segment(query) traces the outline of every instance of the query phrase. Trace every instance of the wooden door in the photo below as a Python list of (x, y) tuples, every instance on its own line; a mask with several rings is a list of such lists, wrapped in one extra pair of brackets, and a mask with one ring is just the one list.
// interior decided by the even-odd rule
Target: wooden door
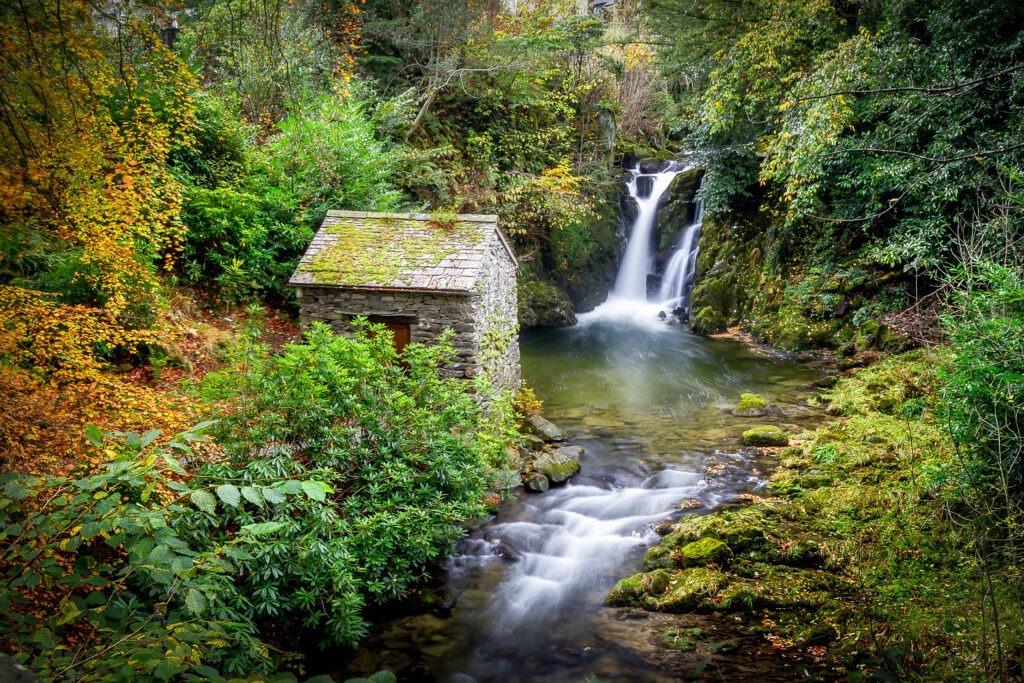
[(407, 323), (385, 322), (385, 327), (393, 333), (393, 344), (397, 352), (401, 353), (405, 347), (411, 340), (411, 326)]
[(406, 317), (374, 316), (369, 316), (368, 319), (371, 323), (376, 323), (384, 325), (393, 335), (393, 345), (397, 352), (401, 353), (405, 346), (411, 342), (411, 327), (414, 320)]

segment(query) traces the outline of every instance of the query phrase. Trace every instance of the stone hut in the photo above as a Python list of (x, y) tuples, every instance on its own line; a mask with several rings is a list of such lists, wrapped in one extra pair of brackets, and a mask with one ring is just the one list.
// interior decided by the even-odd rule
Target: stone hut
[(453, 329), (457, 359), (443, 370), (448, 376), (471, 377), (484, 372), (501, 385), (517, 388), (520, 376), (515, 257), (493, 215), (460, 214), (451, 222), (435, 221), (433, 215), (339, 211), (330, 211), (298, 265), (288, 284), (296, 289), (302, 326), (318, 320), (328, 323), (339, 334), (351, 333), (351, 320), (359, 315), (385, 325), (392, 331), (399, 350), (409, 342), (430, 343), (445, 329)]

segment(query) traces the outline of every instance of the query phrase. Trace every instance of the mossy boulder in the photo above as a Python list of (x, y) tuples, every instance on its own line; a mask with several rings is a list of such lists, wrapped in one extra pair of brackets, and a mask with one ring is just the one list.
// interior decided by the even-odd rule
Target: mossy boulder
[(572, 303), (566, 293), (553, 283), (537, 279), (521, 278), (518, 283), (518, 319), (522, 329), (571, 326), (577, 323)]
[(768, 535), (775, 530), (776, 523), (768, 519), (762, 511), (755, 507), (745, 507), (734, 510), (728, 510), (709, 515), (687, 517), (678, 524), (677, 530), (662, 541), (662, 545), (679, 548), (705, 537), (715, 538), (726, 544), (735, 555), (754, 551), (767, 550), (770, 546)]
[(763, 397), (757, 394), (747, 393), (743, 393), (737, 406), (733, 411), (733, 415), (740, 417), (760, 417), (767, 414), (767, 402)]
[(718, 570), (705, 567), (696, 567), (682, 570), (673, 574), (667, 588), (661, 595), (656, 597), (652, 595), (645, 598), (642, 604), (647, 609), (669, 612), (680, 612), (691, 611), (702, 608), (713, 608), (713, 598), (728, 582), (728, 577)]
[(717, 539), (709, 537), (705, 537), (684, 546), (671, 556), (678, 566), (683, 568), (713, 565), (723, 566), (728, 563), (732, 556), (732, 552), (727, 544)]
[(535, 460), (533, 466), (534, 471), (541, 473), (553, 483), (562, 483), (578, 472), (580, 468), (579, 458), (583, 450), (580, 446), (564, 446), (553, 450), (544, 454)]
[(764, 425), (745, 431), (742, 435), (744, 443), (749, 446), (764, 447), (784, 447), (789, 445), (789, 439), (786, 433), (777, 426), (769, 425)]
[(673, 577), (672, 573), (664, 569), (660, 569), (649, 573), (639, 573), (621, 580), (615, 586), (605, 600), (607, 604), (615, 606), (634, 606), (640, 604), (645, 599), (655, 598), (663, 593), (669, 586)]
[(645, 555), (643, 562), (645, 567), (650, 570), (662, 568), (672, 568), (676, 566), (675, 561), (672, 556), (676, 549), (667, 544), (660, 544), (649, 549)]
[(711, 306), (705, 306), (691, 316), (690, 323), (690, 328), (693, 333), (706, 336), (723, 332), (727, 329), (728, 322), (722, 314), (717, 311)]

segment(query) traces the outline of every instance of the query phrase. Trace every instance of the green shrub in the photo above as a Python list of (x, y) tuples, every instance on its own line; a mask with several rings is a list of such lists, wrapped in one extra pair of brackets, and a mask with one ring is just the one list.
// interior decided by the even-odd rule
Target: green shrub
[(261, 193), (225, 186), (210, 189), (194, 186), (187, 190), (182, 216), (189, 229), (182, 267), (187, 280), (208, 287), (216, 283), (216, 288), (228, 301), (241, 302), (268, 295), (282, 297), (286, 294), (284, 286), (312, 235), (310, 227), (297, 223), (297, 206), (282, 201), (272, 193)]
[(942, 396), (943, 412), (952, 436), (971, 476), (973, 504), (983, 531), (977, 542), (988, 546), (984, 552), (1011, 562), (1018, 562), (1024, 555), (1024, 390), (1024, 276), (1020, 271), (992, 264), (982, 264), (972, 272), (963, 272), (961, 282), (965, 284), (957, 297), (953, 312), (943, 320), (952, 345), (952, 356)]
[(344, 96), (332, 92), (322, 97), (307, 109), (294, 114), (280, 124), (281, 133), (269, 141), (267, 159), (270, 183), (291, 195), (304, 208), (307, 223), (318, 223), (327, 209), (386, 211), (398, 209), (408, 200), (394, 184), (402, 156), (399, 148), (389, 147), (377, 138), (373, 123), (367, 113), (368, 102), (356, 94)]
[[(463, 521), (484, 514), (483, 494), (499, 468), (512, 432), (511, 411), (503, 398), (484, 403), (486, 387), (439, 376), (438, 367), (451, 359), (454, 350), (445, 338), (438, 346), (409, 345), (399, 357), (381, 325), (359, 325), (353, 338), (336, 336), (324, 325), (314, 325), (307, 333), (307, 343), (289, 345), (279, 356), (253, 341), (243, 348), (233, 368), (208, 377), (204, 386), (207, 398), (238, 406), (214, 428), (231, 467), (239, 472), (256, 467), (266, 468), (264, 452), (269, 446), (281, 454), (281, 463), (297, 462), (308, 468), (330, 468), (332, 485), (339, 491), (331, 507), (339, 522), (318, 541), (328, 547), (341, 543), (358, 569), (360, 592), (374, 602), (401, 597), (421, 579), (432, 563), (442, 560), (464, 532)], [(342, 630), (337, 639), (349, 641)]]
[[(253, 552), (269, 538), (301, 554), (306, 549), (303, 525), (323, 512), (324, 487), (314, 480), (252, 479), (244, 490), (220, 476), (193, 477), (179, 464), (178, 457), (195, 457), (193, 445), (209, 422), (158, 446), (159, 432), (104, 435), (92, 427), (86, 433), (104, 464), (80, 478), (7, 474), (0, 480), (5, 492), (0, 504), (0, 622), (5, 644), (43, 680), (165, 680), (190, 672), (204, 679), (217, 674), (210, 664), (241, 672), (268, 671), (270, 664), (267, 646), (260, 640), (256, 623), (239, 605), (247, 600), (237, 577), (249, 575), (255, 568)], [(230, 514), (242, 505), (242, 498), (264, 500), (262, 517), (296, 518), (290, 530), (285, 523), (262, 523)], [(205, 536), (190, 523), (198, 514), (233, 531), (216, 538)]]

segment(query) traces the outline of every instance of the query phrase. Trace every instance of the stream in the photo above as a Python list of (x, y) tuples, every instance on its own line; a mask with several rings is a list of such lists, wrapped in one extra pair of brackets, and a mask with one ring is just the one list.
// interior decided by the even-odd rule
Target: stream
[[(400, 617), (378, 627), (357, 654), (347, 674), (366, 674), (386, 667), (397, 673), (400, 681), (442, 681), (448, 683), (599, 681), (678, 681), (683, 670), (678, 651), (659, 642), (658, 634), (674, 617), (606, 607), (602, 600), (618, 580), (639, 571), (644, 550), (658, 540), (657, 525), (690, 514), (702, 514), (762, 489), (772, 460), (743, 450), (741, 432), (767, 422), (795, 432), (817, 420), (817, 414), (806, 406), (809, 384), (821, 376), (819, 369), (757, 352), (735, 340), (696, 337), (662, 310), (678, 301), (679, 291), (648, 297), (647, 280), (652, 271), (651, 230), (660, 197), (677, 171), (672, 167), (646, 177), (634, 170), (627, 187), (640, 209), (616, 284), (607, 302), (570, 328), (531, 331), (520, 336), (523, 378), (544, 404), (543, 414), (566, 431), (572, 442), (585, 448), (580, 471), (568, 484), (543, 494), (522, 493), (503, 502), (496, 516), (460, 542), (457, 556), (448, 562), (441, 606), (429, 613)], [(768, 399), (772, 411), (764, 418), (736, 418), (730, 413), (741, 392), (760, 393)], [(683, 238), (681, 249), (698, 248)]]

